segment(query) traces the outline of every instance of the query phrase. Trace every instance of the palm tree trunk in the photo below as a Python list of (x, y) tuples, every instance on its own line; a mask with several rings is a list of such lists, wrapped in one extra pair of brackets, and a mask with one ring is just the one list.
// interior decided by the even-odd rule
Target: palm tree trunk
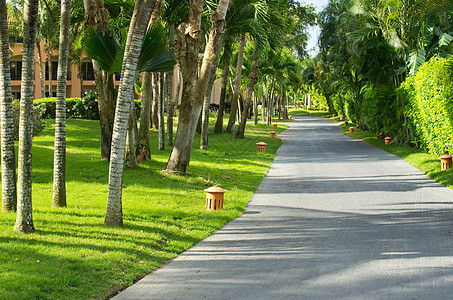
[(109, 185), (107, 209), (104, 223), (108, 226), (122, 226), (123, 222), (122, 213), (122, 188), (126, 135), (130, 110), (132, 105), (131, 100), (133, 95), (135, 76), (138, 59), (142, 45), (144, 35), (156, 0), (137, 0), (135, 4), (134, 11), (131, 21), (125, 48), (122, 70), (121, 82), (119, 87), (114, 126), (111, 153), (109, 172)]
[(257, 101), (257, 97), (254, 93), (253, 95), (253, 109), (254, 121), (254, 125), (257, 125), (258, 121), (258, 114)]
[(61, 0), (61, 7), (60, 30), (59, 60), (58, 63), (56, 110), (55, 125), (54, 160), (53, 185), (53, 192), (52, 207), (66, 207), (65, 167), (66, 161), (66, 88), (67, 70), (69, 50), (69, 38), (70, 16), (70, 0)]
[[(130, 168), (137, 168), (138, 166), (137, 158), (136, 153), (136, 148), (135, 127), (136, 121), (135, 112), (135, 108), (134, 104), (132, 104), (130, 110), (128, 124), (126, 140), (125, 153), (125, 165)], [(134, 101), (134, 98), (132, 98), (132, 101)]]
[(235, 128), (235, 124), (238, 107), (238, 101), (240, 90), (240, 85), (242, 70), (242, 66), (245, 44), (246, 40), (245, 39), (245, 34), (242, 34), (240, 40), (240, 44), (238, 53), (238, 57), (236, 75), (232, 101), (231, 102), (231, 108), (230, 115), (227, 127), (226, 132), (231, 134), (234, 133)]
[(203, 106), (202, 119), (201, 132), (200, 145), (200, 149), (208, 150), (208, 144), (209, 122), (209, 111), (211, 99), (212, 91), (216, 75), (216, 71), (217, 67), (213, 65), (212, 69), (204, 101)]
[(49, 96), (47, 97), (52, 97), (52, 61), (51, 63), (52, 54), (50, 50), (48, 50), (47, 56), (47, 60), (48, 64), (47, 65), (49, 77), (48, 83), (49, 81), (48, 90)]
[(36, 45), (38, 57), (38, 63), (40, 75), (40, 79), (41, 95), (40, 97), (43, 98), (45, 97), (45, 85), (44, 76), (43, 65), (41, 49), (39, 40), (36, 44)]
[(166, 85), (167, 93), (166, 91), (167, 103), (167, 135), (166, 144), (170, 146), (173, 145), (173, 97), (172, 93), (173, 81), (173, 71), (171, 71), (167, 73), (166, 80)]
[(225, 105), (226, 92), (228, 81), (229, 69), (230, 59), (230, 55), (226, 54), (224, 54), (225, 56), (223, 69), (222, 74), (222, 83), (219, 104), (219, 109), (217, 115), (217, 117), (214, 129), (214, 133), (219, 134), (223, 133), (223, 120)]
[(266, 106), (266, 101), (265, 92), (264, 90), (261, 97), (262, 99), (262, 105), (261, 103), (262, 108), (261, 112), (262, 122), (266, 123), (266, 116), (265, 112)]
[(158, 130), (158, 125), (159, 121), (158, 120), (158, 116), (159, 98), (160, 100), (159, 91), (159, 74), (155, 72), (156, 73), (152, 73), (152, 85), (153, 93), (152, 102), (152, 128), (156, 130)]
[[(113, 130), (116, 102), (115, 91), (114, 87), (113, 76), (101, 70), (97, 61), (92, 60), (96, 84), (96, 89), (98, 96), (98, 106), (100, 118), (101, 138), (101, 160), (109, 160)], [(85, 18), (86, 26), (92, 26), (97, 30), (103, 32), (105, 31), (108, 24), (108, 12), (104, 7), (103, 0), (84, 0)]]
[(184, 51), (180, 52), (185, 54), (180, 61), (183, 82), (183, 86), (178, 125), (173, 148), (166, 166), (166, 171), (170, 173), (185, 173), (188, 165), (187, 157), (190, 153), (192, 144), (190, 131), (192, 120), (192, 111), (195, 95), (195, 89), (197, 77), (198, 58), (198, 54), (202, 36), (201, 23), (203, 0), (189, 0), (189, 18), (185, 33), (184, 39), (181, 44)]
[(32, 214), (32, 147), (33, 125), (33, 96), (34, 64), (34, 55), (36, 40), (38, 9), (39, 0), (27, 0), (24, 5), (24, 31), (23, 54), (20, 110), (19, 133), (18, 172), (18, 191), (17, 216), (14, 230), (23, 233), (30, 233), (35, 231)]
[[(167, 165), (167, 172), (185, 173), (190, 160), (192, 146), (198, 119), (199, 119), (210, 75), (211, 75), (211, 69), (215, 67), (215, 63), (225, 24), (225, 17), (229, 4), (230, 0), (220, 0), (216, 11), (211, 17), (212, 25), (210, 31), (209, 38), (206, 46), (202, 64), (200, 69), (198, 81), (195, 86), (195, 78), (192, 79), (195, 89), (191, 88), (188, 92), (187, 110), (183, 112), (181, 103), (180, 121), (184, 120), (188, 124), (181, 124), (189, 127), (181, 127), (179, 122), (174, 149)], [(193, 75), (195, 75), (197, 70), (197, 63), (198, 50), (201, 38), (197, 37), (197, 41), (192, 44), (198, 48), (193, 47), (190, 51), (186, 49), (186, 53), (190, 52), (194, 63)], [(202, 2), (194, 1), (198, 5), (196, 12), (192, 16), (197, 18), (197, 22), (195, 30), (199, 30), (201, 21), (201, 16), (196, 15), (201, 13)], [(178, 132), (183, 131), (184, 138), (178, 141)], [(189, 72), (185, 72), (184, 82), (191, 79), (188, 78)], [(189, 30), (193, 29), (189, 21)], [(185, 43), (189, 44), (190, 40)], [(195, 3), (191, 4), (195, 7)]]
[(11, 81), (9, 51), (9, 40), (7, 16), (7, 8), (5, 0), (0, 0), (0, 15), (5, 16), (0, 19), (0, 40), (2, 52), (0, 54), (0, 100), (1, 140), (1, 165), (2, 197), (2, 208), (3, 212), (16, 210), (17, 201), (16, 186), (16, 176), (15, 155), (13, 126), (12, 101)]
[(141, 105), (140, 119), (139, 138), (139, 142), (137, 146), (136, 154), (140, 157), (140, 161), (144, 161), (151, 158), (150, 142), (149, 137), (149, 133), (150, 111), (150, 107), (152, 94), (152, 74), (149, 72), (144, 72), (142, 80)]
[(248, 78), (249, 80), (247, 86), (246, 97), (244, 103), (244, 108), (243, 110), (240, 124), (236, 133), (236, 138), (244, 138), (246, 124), (248, 117), (250, 108), (252, 104), (252, 97), (253, 93), (258, 77), (258, 59), (254, 59), (252, 62), (251, 69)]
[(166, 73), (161, 73), (160, 76), (160, 95), (158, 105), (158, 150), (165, 150), (165, 122), (164, 113), (165, 97), (164, 88), (165, 90), (164, 83), (164, 74)]

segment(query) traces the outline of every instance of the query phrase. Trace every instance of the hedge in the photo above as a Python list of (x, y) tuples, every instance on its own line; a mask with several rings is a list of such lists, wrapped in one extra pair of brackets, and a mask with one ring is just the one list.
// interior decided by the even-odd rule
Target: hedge
[[(95, 92), (88, 92), (84, 98), (66, 98), (66, 118), (76, 118), (94, 120), (99, 120), (99, 116), (97, 96)], [(37, 99), (33, 102), (35, 107), (40, 106), (43, 112), (43, 118), (48, 119), (55, 119), (56, 101), (56, 97), (51, 98), (47, 98)], [(135, 108), (138, 119), (140, 113), (141, 99), (135, 101)]]
[(420, 68), (417, 74), (406, 79), (401, 88), (407, 100), (406, 113), (409, 117), (413, 129), (415, 138), (412, 142), (416, 144), (418, 147), (426, 149), (430, 152), (439, 155), (448, 152), (453, 153), (453, 91), (452, 84), (446, 80), (447, 59), (435, 57), (424, 63)]

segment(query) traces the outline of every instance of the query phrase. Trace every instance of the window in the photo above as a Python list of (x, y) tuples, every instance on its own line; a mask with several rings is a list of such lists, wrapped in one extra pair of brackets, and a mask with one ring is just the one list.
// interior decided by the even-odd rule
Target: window
[(10, 35), (9, 38), (10, 38), (10, 42), (14, 44), (19, 43), (23, 43), (23, 38), (18, 36)]
[(85, 80), (95, 80), (93, 67), (92, 62), (82, 62), (82, 79)]
[[(52, 80), (57, 80), (58, 64), (58, 62), (54, 61), (51, 62), (52, 72)], [(49, 71), (48, 64), (46, 61), (45, 66), (45, 80), (49, 80)], [(67, 80), (71, 80), (71, 74), (69, 69), (69, 65), (68, 64)]]
[[(52, 96), (50, 97), (57, 97), (57, 92), (56, 91), (52, 91)], [(49, 93), (47, 90), (45, 93), (45, 97), (48, 98), (49, 97)]]
[(121, 75), (119, 74), (115, 74), (115, 80), (118, 81), (121, 79)]
[(10, 70), (11, 76), (11, 80), (21, 80), (22, 64), (22, 62), (20, 61), (11, 61), (10, 64), (11, 72)]
[(12, 96), (16, 99), (20, 100), (21, 96), (21, 92), (19, 91), (12, 91)]

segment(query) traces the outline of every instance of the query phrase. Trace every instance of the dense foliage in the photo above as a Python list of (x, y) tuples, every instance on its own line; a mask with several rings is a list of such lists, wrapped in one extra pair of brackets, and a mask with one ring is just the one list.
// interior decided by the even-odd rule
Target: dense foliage
[[(67, 118), (77, 118), (91, 120), (99, 120), (99, 113), (97, 96), (95, 92), (87, 92), (84, 98), (66, 98), (66, 114)], [(45, 119), (55, 119), (56, 98), (52, 98), (45, 98), (34, 100), (34, 106), (39, 107), (42, 111), (42, 117)], [(141, 101), (139, 99), (135, 101), (135, 108), (137, 116), (139, 118)]]
[[(373, 132), (383, 137), (390, 134), (396, 142), (424, 147), (435, 153), (441, 153), (451, 149), (451, 140), (447, 137), (451, 133), (449, 117), (451, 113), (449, 107), (450, 97), (443, 84), (442, 74), (447, 74), (448, 69), (452, 69), (453, 39), (453, 25), (452, 4), (448, 1), (426, 1), (414, 0), (410, 1), (330, 0), (319, 19), (321, 30), (319, 41), (320, 52), (317, 56), (306, 61), (303, 74), (306, 83), (318, 90), (326, 99), (330, 112), (345, 116), (359, 127)], [(396, 93), (405, 81), (404, 87), (407, 97), (402, 93)], [(436, 89), (443, 89), (442, 94)]]
[(440, 58), (434, 58), (421, 66), (418, 73), (414, 76), (409, 77), (402, 85), (407, 101), (407, 114), (410, 118), (412, 127), (414, 130), (414, 141), (418, 146), (428, 149), (430, 152), (441, 155), (446, 151), (453, 154), (453, 87), (451, 83), (446, 80), (445, 71), (447, 60)]

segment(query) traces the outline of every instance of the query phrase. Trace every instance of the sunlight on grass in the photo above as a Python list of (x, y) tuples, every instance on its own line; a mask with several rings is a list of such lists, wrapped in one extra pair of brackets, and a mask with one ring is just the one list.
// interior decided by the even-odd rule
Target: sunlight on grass
[[(233, 219), (241, 215), (250, 198), (267, 172), (282, 141), (268, 136), (272, 126), (247, 124), (246, 138), (239, 140), (230, 135), (209, 135), (209, 150), (199, 150), (199, 135), (195, 138), (191, 161), (187, 176), (170, 175), (162, 172), (170, 153), (171, 147), (167, 146), (165, 151), (157, 151), (157, 135), (154, 130), (151, 136), (152, 160), (140, 164), (138, 170), (125, 169), (123, 187), (124, 228), (108, 228), (103, 225), (106, 207), (108, 187), (108, 162), (100, 160), (99, 123), (95, 121), (69, 119), (67, 129), (67, 208), (52, 209), (53, 125), (41, 135), (34, 138), (33, 167), (33, 214), (36, 233), (26, 235), (13, 232), (15, 213), (0, 213), (0, 299), (67, 299), (104, 298), (127, 286), (206, 237)], [(215, 212), (205, 210), (205, 189), (216, 184), (226, 189), (224, 210)], [(256, 153), (256, 143), (262, 140), (267, 143), (266, 153)], [(277, 134), (285, 130), (280, 125)]]

